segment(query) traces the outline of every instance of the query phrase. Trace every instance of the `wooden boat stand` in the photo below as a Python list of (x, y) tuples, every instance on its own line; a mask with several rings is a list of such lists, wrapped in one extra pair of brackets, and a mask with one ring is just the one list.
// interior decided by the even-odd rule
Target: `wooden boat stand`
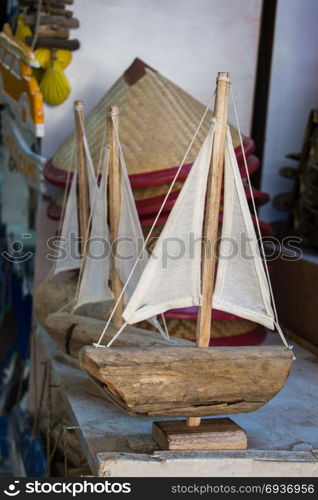
[(153, 438), (162, 450), (220, 450), (247, 449), (247, 437), (245, 431), (238, 425), (229, 418), (214, 418), (202, 420), (198, 426), (189, 426), (185, 420), (173, 420), (157, 422), (153, 422), (152, 433)]

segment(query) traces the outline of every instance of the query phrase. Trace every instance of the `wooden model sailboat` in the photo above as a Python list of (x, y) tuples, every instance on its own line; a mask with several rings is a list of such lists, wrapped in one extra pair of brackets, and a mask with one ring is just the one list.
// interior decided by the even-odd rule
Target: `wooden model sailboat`
[[(117, 317), (118, 323), (125, 322), (117, 333), (116, 338), (124, 327), (155, 316), (173, 308), (200, 306), (197, 328), (197, 346), (174, 345), (143, 347), (110, 347), (101, 346), (102, 337), (97, 345), (102, 348), (86, 347), (81, 351), (81, 366), (93, 377), (102, 383), (105, 393), (116, 404), (131, 414), (155, 416), (188, 416), (188, 426), (199, 426), (200, 417), (254, 411), (271, 399), (284, 386), (291, 367), (293, 355), (282, 334), (284, 346), (236, 347), (209, 347), (212, 306), (258, 322), (271, 329), (278, 326), (267, 273), (260, 254), (227, 123), (227, 104), (230, 81), (228, 73), (218, 73), (214, 118), (207, 136), (151, 255), (144, 265), (123, 312)], [(217, 231), (224, 164), (224, 213), (217, 269), (214, 251), (218, 236)], [(246, 236), (247, 257), (238, 253), (231, 258), (232, 245), (239, 249), (242, 235)], [(134, 267), (130, 272), (116, 303), (120, 305), (123, 292), (128, 286)], [(119, 190), (112, 182), (113, 198)], [(184, 249), (182, 256), (178, 254), (180, 241)], [(167, 260), (167, 242), (171, 245), (168, 252), (171, 258)], [(189, 235), (196, 244), (190, 246)]]

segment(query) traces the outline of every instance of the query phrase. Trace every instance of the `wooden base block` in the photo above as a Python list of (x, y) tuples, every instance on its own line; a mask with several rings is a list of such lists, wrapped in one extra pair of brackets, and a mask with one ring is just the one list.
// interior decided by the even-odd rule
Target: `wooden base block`
[(202, 419), (200, 426), (191, 427), (187, 425), (185, 420), (175, 420), (154, 422), (152, 429), (152, 437), (162, 450), (236, 450), (247, 449), (247, 437), (245, 431), (238, 425), (229, 418), (214, 418), (212, 419)]

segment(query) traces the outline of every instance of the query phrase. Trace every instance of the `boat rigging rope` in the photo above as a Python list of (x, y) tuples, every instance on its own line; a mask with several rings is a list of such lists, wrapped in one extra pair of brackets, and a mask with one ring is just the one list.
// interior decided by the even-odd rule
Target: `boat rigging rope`
[(36, 20), (34, 29), (34, 33), (31, 45), (32, 52), (33, 50), (34, 52), (38, 38), (38, 35), (40, 26), (40, 22), (41, 12), (43, 0), (38, 0), (36, 10)]

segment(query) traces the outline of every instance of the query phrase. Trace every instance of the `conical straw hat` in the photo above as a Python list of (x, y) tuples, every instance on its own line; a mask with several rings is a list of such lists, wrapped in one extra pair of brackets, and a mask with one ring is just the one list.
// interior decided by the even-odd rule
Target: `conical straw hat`
[[(205, 110), (205, 106), (179, 87), (140, 60), (136, 58), (133, 63), (116, 82), (87, 116), (85, 122), (86, 133), (94, 165), (97, 166), (105, 130), (107, 107), (111, 105), (117, 105), (120, 109), (120, 137), (129, 174), (143, 174), (176, 167), (180, 164)], [(75, 136), (73, 132), (64, 142), (56, 153), (46, 169), (47, 179), (50, 180), (50, 167), (65, 171), (73, 169), (73, 156)], [(211, 110), (207, 115), (190, 152), (186, 160), (187, 165), (193, 163), (210, 125), (212, 114)], [(238, 132), (232, 127), (232, 134), (235, 148), (239, 145)]]

